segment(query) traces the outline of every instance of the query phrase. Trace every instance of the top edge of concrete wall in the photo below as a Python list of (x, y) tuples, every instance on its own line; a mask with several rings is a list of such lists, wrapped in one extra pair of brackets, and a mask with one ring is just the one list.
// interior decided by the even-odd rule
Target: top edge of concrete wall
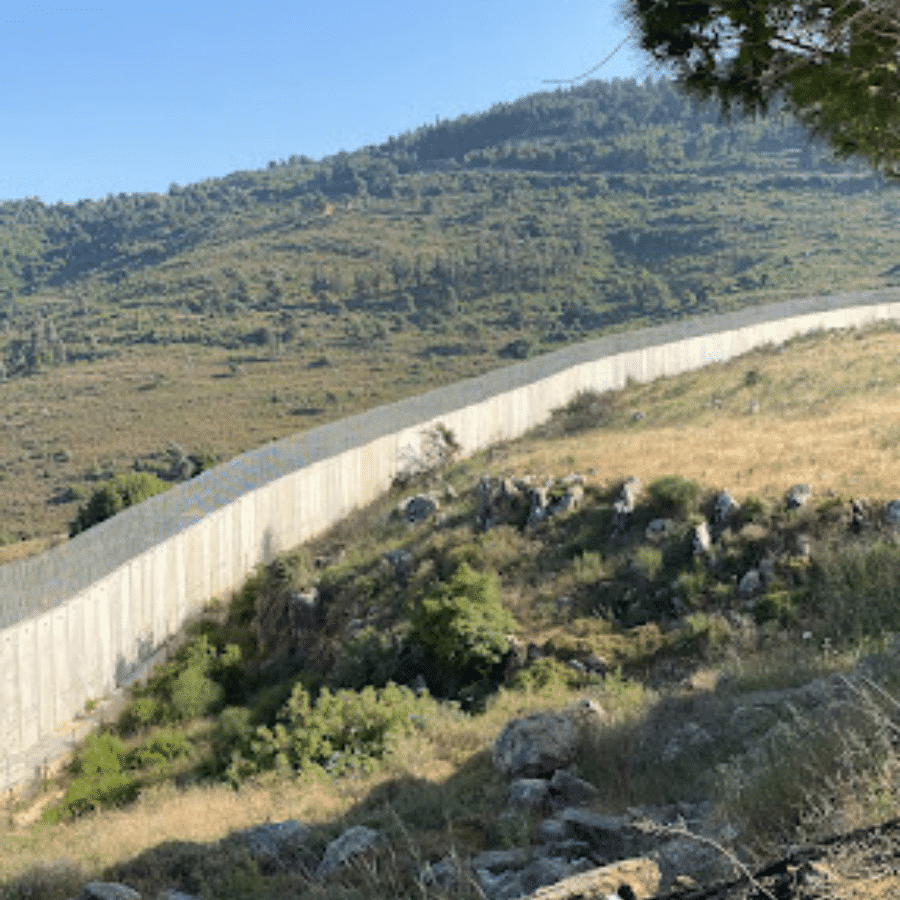
[(558, 373), (587, 361), (695, 337), (722, 333), (766, 322), (850, 307), (900, 301), (900, 288), (801, 298), (676, 321), (659, 326), (617, 332), (501, 368), (305, 431), (243, 454), (115, 516), (37, 557), (0, 566), (0, 629), (57, 606), (116, 569), (249, 492), (291, 472), (373, 440), (411, 428), (493, 396)]

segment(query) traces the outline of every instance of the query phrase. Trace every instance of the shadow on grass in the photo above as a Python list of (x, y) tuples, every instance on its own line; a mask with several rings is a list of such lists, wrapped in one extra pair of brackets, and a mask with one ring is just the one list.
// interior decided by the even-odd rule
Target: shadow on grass
[[(288, 868), (254, 859), (237, 831), (214, 843), (167, 840), (102, 869), (90, 870), (85, 865), (65, 860), (40, 865), (0, 884), (1, 900), (62, 900), (79, 896), (84, 885), (91, 881), (123, 883), (138, 891), (143, 898), (155, 898), (168, 889), (197, 897), (236, 900), (274, 900), (281, 897), (362, 898), (439, 896), (423, 890), (420, 875), (423, 866), (453, 852), (463, 856), (509, 841), (495, 814), (504, 801), (506, 785), (494, 771), (487, 750), (476, 753), (445, 781), (435, 782), (412, 776), (399, 776), (375, 786), (366, 797), (335, 819), (311, 828), (309, 838), (288, 855)], [(353, 824), (377, 829), (384, 839), (375, 850), (324, 879), (316, 879), (313, 874), (328, 843)], [(468, 896), (466, 890), (456, 896)]]

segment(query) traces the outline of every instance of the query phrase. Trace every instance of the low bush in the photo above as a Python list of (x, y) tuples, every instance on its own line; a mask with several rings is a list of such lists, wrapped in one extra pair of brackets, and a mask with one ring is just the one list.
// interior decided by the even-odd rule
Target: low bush
[(849, 544), (818, 555), (810, 576), (806, 600), (809, 611), (815, 618), (824, 635), (843, 645), (881, 636), (886, 632), (900, 630), (900, 608), (897, 603), (897, 587), (900, 582), (900, 548), (892, 543), (880, 541), (867, 545)]
[(655, 513), (662, 517), (670, 517), (685, 518), (691, 513), (696, 512), (701, 494), (701, 487), (697, 482), (677, 475), (667, 475), (653, 481), (648, 487), (648, 493), (650, 501)]
[(331, 674), (330, 681), (337, 686), (352, 689), (360, 689), (368, 685), (381, 688), (396, 676), (398, 665), (398, 652), (391, 637), (368, 625), (344, 644), (339, 653)]
[(611, 423), (617, 410), (618, 399), (615, 392), (584, 391), (579, 393), (562, 408), (553, 412), (549, 428), (552, 433), (573, 434), (587, 429), (603, 427)]
[(479, 682), (492, 675), (509, 650), (508, 634), (517, 626), (515, 620), (502, 604), (496, 575), (479, 573), (463, 562), (446, 582), (441, 582), (423, 599), (414, 601), (409, 612), (411, 628), (408, 640), (410, 646), (420, 655), (427, 670), (424, 674), (431, 688), (444, 696), (455, 696), (464, 686)]
[(147, 738), (143, 743), (128, 753), (125, 762), (128, 768), (140, 769), (163, 765), (191, 754), (193, 749), (191, 742), (183, 733), (172, 729), (163, 729)]
[(303, 770), (316, 765), (334, 774), (352, 770), (370, 770), (389, 751), (391, 739), (425, 727), (436, 710), (436, 703), (428, 696), (417, 696), (408, 688), (389, 683), (381, 690), (369, 686), (360, 691), (322, 689), (314, 701), (304, 685), (296, 684), (272, 727), (261, 726), (248, 733), (249, 724), (241, 713), (231, 712), (220, 717), (220, 736), (225, 739), (229, 733), (239, 741), (236, 749), (233, 745), (230, 773), (238, 779), (265, 770)]
[(118, 727), (120, 733), (129, 734), (151, 725), (184, 722), (214, 713), (224, 705), (242, 697), (246, 679), (241, 666), (241, 651), (237, 645), (228, 644), (219, 651), (208, 634), (200, 634), (179, 649), (171, 661), (157, 668), (144, 686), (137, 685), (132, 690), (132, 699), (119, 720)]
[(117, 725), (117, 729), (121, 735), (129, 735), (154, 725), (160, 724), (166, 717), (166, 708), (158, 699), (151, 697), (136, 697), (130, 701), (120, 715)]
[(128, 752), (120, 738), (108, 733), (96, 733), (88, 736), (84, 747), (75, 757), (70, 766), (70, 774), (74, 776), (60, 802), (47, 808), (43, 815), (45, 821), (53, 822), (78, 816), (100, 807), (116, 806), (135, 800), (143, 782), (126, 768)]

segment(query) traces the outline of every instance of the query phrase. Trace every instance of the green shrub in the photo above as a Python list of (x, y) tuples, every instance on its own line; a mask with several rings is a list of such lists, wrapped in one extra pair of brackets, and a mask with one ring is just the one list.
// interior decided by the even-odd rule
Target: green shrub
[(687, 653), (718, 648), (727, 643), (731, 635), (731, 630), (727, 621), (720, 615), (716, 614), (710, 615), (700, 612), (686, 615), (680, 624), (676, 640), (678, 648)]
[(183, 733), (170, 729), (164, 729), (149, 737), (138, 747), (128, 753), (124, 764), (129, 768), (146, 768), (159, 765), (164, 765), (181, 757), (190, 755), (193, 749), (190, 741)]
[(247, 735), (248, 722), (238, 713), (220, 721), (221, 736), (225, 738), (228, 728), (244, 743), (244, 749), (232, 756), (229, 774), (236, 780), (262, 770), (301, 770), (317, 765), (335, 774), (352, 769), (369, 770), (388, 752), (392, 738), (426, 726), (437, 706), (429, 696), (417, 696), (408, 688), (390, 683), (380, 690), (368, 686), (360, 691), (322, 689), (314, 702), (303, 685), (297, 683), (281, 710), (273, 727), (260, 726)]
[(562, 689), (581, 687), (588, 681), (600, 681), (599, 676), (580, 674), (555, 658), (547, 656), (536, 660), (516, 673), (509, 683), (509, 689), (519, 691), (551, 694)]
[(820, 624), (822, 632), (832, 640), (840, 643), (855, 642), (868, 637), (878, 638), (888, 631), (900, 631), (900, 607), (896, 601), (900, 584), (900, 546), (880, 541), (868, 546), (850, 544), (817, 557), (808, 586), (807, 605)]
[(176, 718), (182, 721), (186, 721), (207, 715), (217, 707), (225, 694), (223, 688), (209, 677), (196, 665), (187, 668), (178, 675), (172, 687), (170, 699), (173, 712)]
[(137, 697), (130, 701), (120, 715), (117, 725), (119, 733), (123, 735), (129, 735), (151, 726), (162, 723), (166, 716), (166, 709), (158, 700), (151, 697)]
[(241, 665), (241, 651), (235, 644), (227, 644), (220, 652), (205, 633), (193, 638), (180, 648), (170, 662), (156, 668), (145, 686), (135, 686), (132, 690), (132, 700), (123, 713), (118, 724), (119, 733), (128, 734), (150, 725), (181, 722), (211, 714), (226, 703), (243, 696), (245, 679)]
[(631, 560), (631, 567), (634, 573), (649, 581), (654, 580), (662, 567), (663, 561), (663, 553), (661, 549), (654, 546), (642, 545), (635, 550)]
[(128, 754), (124, 743), (117, 737), (108, 733), (96, 733), (88, 736), (84, 747), (75, 757), (70, 766), (70, 772), (74, 777), (60, 803), (46, 809), (44, 819), (51, 822), (80, 815), (99, 807), (117, 806), (134, 800), (140, 791), (141, 781), (132, 774), (124, 770)]
[(516, 622), (502, 604), (496, 575), (476, 572), (466, 564), (461, 564), (447, 582), (441, 583), (423, 599), (414, 603), (410, 612), (411, 629), (408, 639), (410, 645), (420, 651), (432, 668), (429, 684), (434, 680), (442, 682), (443, 692), (451, 696), (464, 685), (479, 681), (490, 675), (508, 652), (508, 633), (516, 627)]
[(749, 523), (766, 524), (769, 514), (769, 506), (765, 500), (753, 495), (749, 495), (740, 505), (735, 518), (735, 524), (741, 526)]
[(674, 585), (677, 594), (687, 609), (695, 609), (703, 607), (711, 581), (708, 571), (704, 568), (695, 568), (682, 570), (676, 577)]
[(344, 644), (333, 667), (330, 680), (337, 686), (359, 690), (367, 685), (382, 687), (396, 675), (398, 660), (397, 650), (391, 637), (368, 625)]
[(612, 422), (617, 410), (617, 398), (614, 392), (583, 391), (579, 393), (563, 407), (553, 411), (549, 429), (552, 433), (572, 434), (580, 431), (607, 426)]
[(116, 476), (96, 489), (86, 504), (79, 508), (75, 519), (70, 526), (70, 536), (74, 536), (92, 526), (109, 518), (127, 508), (168, 489), (169, 485), (153, 474), (146, 472), (132, 472)]
[(754, 614), (757, 624), (761, 624), (767, 621), (777, 621), (781, 626), (786, 627), (797, 624), (798, 612), (794, 593), (786, 590), (770, 590), (757, 600), (754, 609)]
[(653, 481), (648, 487), (648, 495), (655, 512), (660, 516), (666, 516), (684, 518), (697, 509), (701, 493), (701, 487), (697, 482), (677, 475), (667, 475)]

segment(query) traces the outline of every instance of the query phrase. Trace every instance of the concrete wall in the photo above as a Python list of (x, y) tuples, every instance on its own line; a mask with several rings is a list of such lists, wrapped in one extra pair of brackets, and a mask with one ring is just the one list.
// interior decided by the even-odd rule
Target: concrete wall
[(407, 457), (420, 451), (422, 430), (438, 422), (452, 429), (465, 454), (522, 434), (580, 391), (618, 389), (630, 379), (645, 381), (723, 361), (754, 348), (815, 330), (859, 326), (885, 319), (900, 319), (900, 289), (806, 299), (613, 335), (572, 347), (311, 430), (241, 456), (93, 528), (40, 557), (0, 568), (0, 786), (19, 784), (33, 776), (35, 761), (65, 751), (65, 739), (88, 700), (104, 697), (133, 681), (161, 651), (170, 637), (210, 599), (237, 588), (256, 565), (308, 539), (384, 492)]

